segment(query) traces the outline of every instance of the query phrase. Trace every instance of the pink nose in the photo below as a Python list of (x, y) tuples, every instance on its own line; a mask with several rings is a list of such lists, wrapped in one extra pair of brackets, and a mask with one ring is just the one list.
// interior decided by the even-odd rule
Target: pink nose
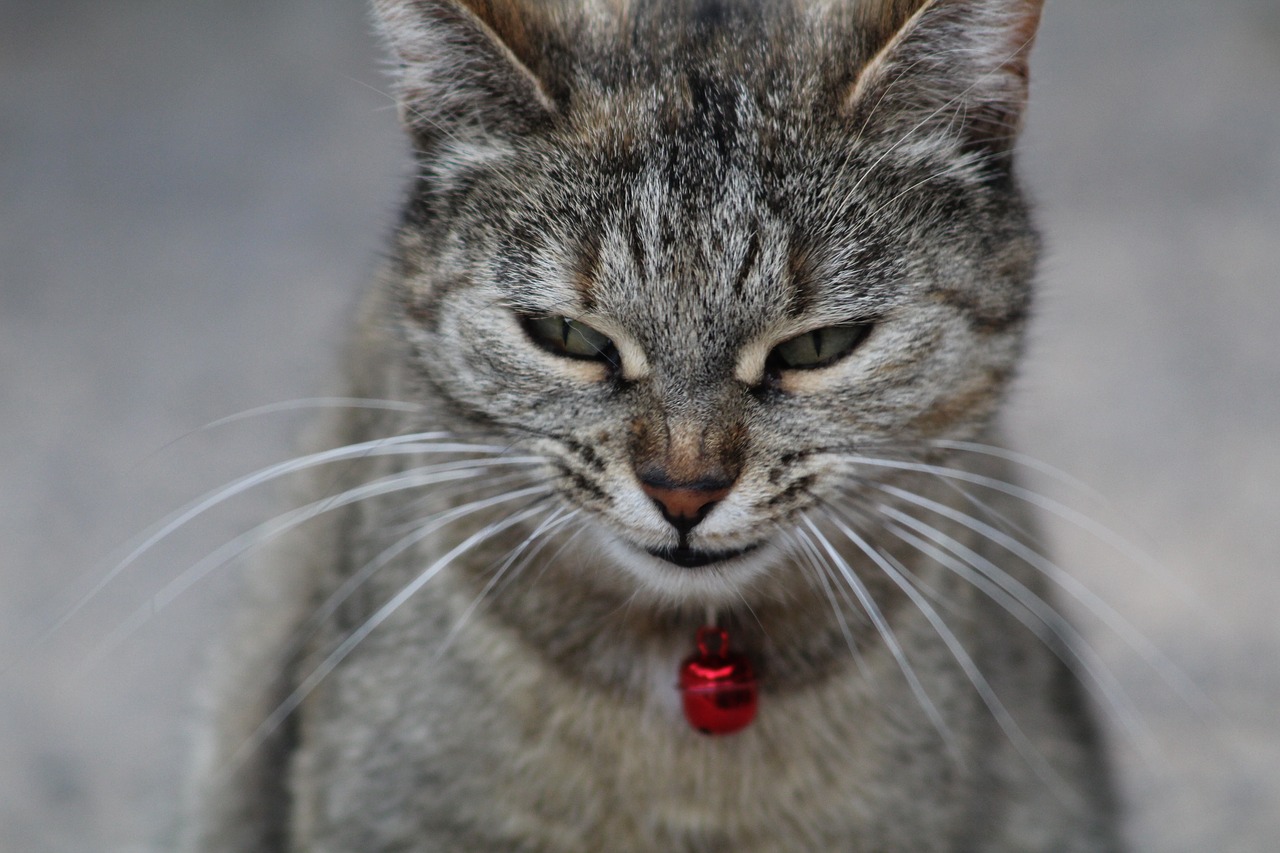
[(657, 504), (667, 521), (677, 528), (682, 535), (687, 535), (710, 511), (713, 506), (729, 494), (732, 486), (698, 487), (671, 487), (642, 481), (641, 485), (644, 492)]

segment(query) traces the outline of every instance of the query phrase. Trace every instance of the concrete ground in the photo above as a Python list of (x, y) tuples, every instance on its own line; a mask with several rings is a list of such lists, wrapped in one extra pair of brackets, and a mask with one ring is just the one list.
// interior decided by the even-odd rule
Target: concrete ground
[[(175, 574), (271, 510), (269, 494), (231, 503), (195, 525), (111, 585), (50, 637), (51, 621), (86, 594), (131, 536), (205, 489), (287, 454), (306, 417), (281, 413), (188, 434), (220, 416), (327, 391), (344, 315), (374, 264), (396, 200), (405, 157), (360, 0), (0, 0), (0, 850), (16, 853), (160, 851), (174, 819), (200, 661), (237, 582), (227, 571), (168, 602), (153, 598)], [(1155, 664), (1093, 616), (1080, 618), (1135, 702), (1151, 741), (1114, 727), (1135, 850), (1186, 853), (1280, 850), (1280, 353), (1280, 11), (1274, 0), (1050, 0), (1034, 62), (1034, 102), (1022, 157), (1051, 245), (1030, 360), (1011, 417), (1017, 447), (1078, 477), (1107, 499), (1046, 479), (1044, 490), (1134, 541), (1149, 560), (1066, 521), (1052, 527), (1058, 555), (1208, 698), (1207, 710), (1179, 695)], [(122, 629), (149, 601), (165, 605), (134, 634)]]

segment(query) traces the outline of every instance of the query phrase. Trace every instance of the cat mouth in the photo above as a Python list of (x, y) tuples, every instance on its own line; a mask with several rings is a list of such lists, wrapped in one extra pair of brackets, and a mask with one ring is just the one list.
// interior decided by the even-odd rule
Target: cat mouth
[(708, 551), (684, 547), (664, 548), (650, 548), (645, 550), (651, 555), (683, 568), (699, 568), (733, 559), (751, 552), (759, 548), (758, 543), (743, 548), (719, 551)]

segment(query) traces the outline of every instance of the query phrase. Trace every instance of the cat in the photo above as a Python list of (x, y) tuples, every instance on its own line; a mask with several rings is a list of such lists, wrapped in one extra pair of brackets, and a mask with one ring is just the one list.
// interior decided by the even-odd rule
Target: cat
[[(1057, 611), (1010, 455), (1000, 449), (999, 408), (1022, 355), (1039, 240), (1013, 166), (1040, 0), (374, 0), (375, 19), (395, 61), (396, 99), (415, 154), (414, 173), (385, 270), (363, 304), (348, 361), (351, 394), (368, 401), (333, 418), (325, 448), (289, 467), (314, 471), (301, 524), (270, 544), (255, 569), (253, 598), (211, 691), (217, 707), (202, 758), (188, 849), (204, 851), (308, 851), (1121, 851), (1117, 804), (1074, 632)], [(681, 707), (680, 664), (701, 654), (747, 672), (749, 717), (717, 736)]]

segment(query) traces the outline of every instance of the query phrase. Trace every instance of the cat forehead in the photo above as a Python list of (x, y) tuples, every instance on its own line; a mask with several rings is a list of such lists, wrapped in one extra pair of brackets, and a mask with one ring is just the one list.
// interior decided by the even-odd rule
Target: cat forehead
[[(732, 136), (726, 128), (700, 127), (683, 134), (655, 135), (622, 143), (605, 139), (557, 147), (540, 181), (522, 173), (524, 204), (515, 206), (525, 240), (561, 257), (580, 283), (600, 277), (603, 288), (622, 280), (618, 274), (625, 268), (652, 282), (698, 281), (741, 297), (777, 300), (777, 290), (755, 287), (762, 279), (799, 281), (817, 275), (828, 278), (850, 268), (882, 267), (903, 222), (879, 213), (876, 199), (890, 189), (884, 176), (896, 170), (893, 161), (843, 135), (834, 135), (827, 145), (812, 128), (798, 123), (786, 128), (761, 119), (744, 96)], [(872, 165), (881, 173), (863, 181)]]
[(758, 175), (744, 168), (726, 168), (713, 183), (715, 192), (688, 189), (674, 173), (655, 163), (632, 177), (625, 191), (596, 207), (594, 214), (574, 216), (576, 227), (559, 221), (536, 233), (536, 250), (525, 249), (518, 274), (502, 276), (502, 284), (518, 303), (529, 308), (605, 322), (616, 321), (650, 343), (679, 341), (679, 347), (722, 345), (730, 348), (761, 334), (837, 322), (878, 312), (902, 268), (902, 255), (884, 251), (874, 234), (847, 229), (838, 244), (818, 248), (813, 223), (802, 223), (770, 201)]
[[(498, 229), (508, 235), (506, 259), (517, 274), (503, 276), (515, 295), (542, 308), (564, 307), (578, 313), (599, 312), (665, 328), (731, 321), (730, 308), (761, 323), (808, 314), (820, 319), (847, 319), (866, 297), (883, 294), (885, 283), (899, 273), (904, 258), (888, 247), (903, 224), (888, 217), (859, 216), (870, 209), (879, 180), (857, 185), (878, 154), (843, 134), (831, 134), (825, 145), (819, 129), (792, 113), (786, 124), (768, 119), (750, 92), (727, 84), (717, 87), (721, 97), (734, 103), (735, 117), (705, 106), (686, 115), (690, 125), (670, 134), (636, 119), (636, 114), (662, 108), (656, 94), (645, 108), (578, 137), (554, 140), (532, 164), (520, 163), (503, 181), (512, 194), (485, 207), (507, 223)], [(628, 134), (626, 126), (649, 127), (649, 132)]]

